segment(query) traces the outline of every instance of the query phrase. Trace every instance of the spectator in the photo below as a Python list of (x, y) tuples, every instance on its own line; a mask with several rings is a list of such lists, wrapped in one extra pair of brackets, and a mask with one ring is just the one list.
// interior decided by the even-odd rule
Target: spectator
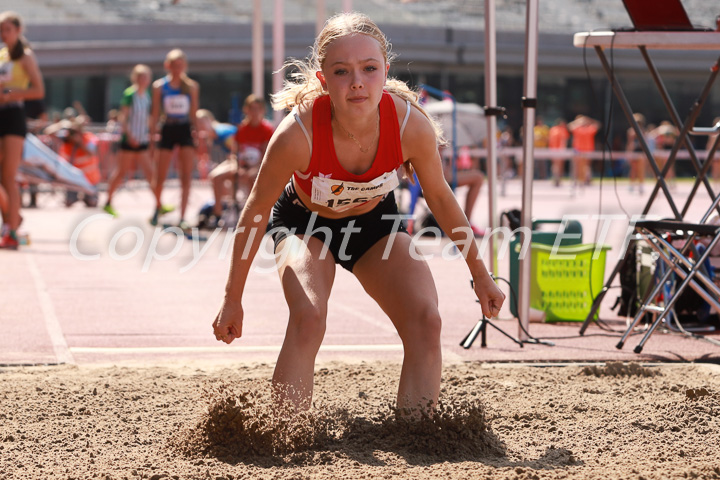
[[(82, 114), (72, 120), (65, 119), (49, 126), (45, 130), (45, 134), (55, 136), (61, 140), (61, 145), (57, 153), (72, 165), (81, 170), (91, 185), (97, 185), (101, 178), (97, 153), (97, 137), (90, 132), (85, 131), (86, 119)], [(97, 194), (67, 190), (65, 203), (68, 208), (81, 198), (88, 207), (95, 207), (99, 203)]]
[[(481, 236), (485, 235), (486, 229), (474, 225), (471, 220), (471, 216), (477, 199), (485, 177), (477, 167), (473, 167), (469, 155), (466, 151), (467, 161), (461, 162), (458, 158), (458, 168), (456, 172), (456, 183), (455, 187), (468, 187), (465, 199), (464, 212), (469, 222), (474, 235)], [(451, 184), (452, 178), (452, 172), (451, 157), (443, 157), (444, 176), (447, 182)], [(461, 164), (466, 167), (461, 169)], [(461, 151), (460, 157), (464, 156)]]
[(34, 54), (23, 36), (23, 26), (20, 16), (13, 12), (3, 12), (0, 16), (0, 38), (5, 45), (0, 51), (0, 83), (3, 87), (0, 91), (0, 183), (7, 197), (7, 206), (3, 211), (3, 224), (0, 248), (17, 249), (19, 245), (17, 231), (21, 222), (20, 208), (21, 202), (19, 186), (15, 178), (21, 161), (27, 127), (23, 101), (43, 98), (45, 92), (43, 79)]
[(107, 114), (107, 119), (105, 129), (106, 133), (116, 134), (121, 134), (120, 112), (116, 109), (110, 109)]
[[(541, 149), (547, 149), (549, 145), (549, 138), (550, 128), (544, 121), (543, 117), (537, 116), (536, 123), (533, 129), (534, 148)], [(535, 178), (542, 179), (547, 178), (548, 160), (544, 159), (535, 159)]]
[[(216, 149), (222, 152), (223, 159), (208, 175), (212, 182), (214, 194), (214, 199), (206, 204), (201, 211), (199, 225), (203, 228), (214, 228), (220, 225), (225, 201), (230, 191), (234, 191), (234, 186), (231, 190), (224, 184), (234, 179), (233, 172), (237, 173), (238, 167), (235, 142), (236, 126), (231, 124), (218, 122), (209, 110), (201, 109), (197, 113), (197, 118), (199, 146), (203, 146), (203, 155), (207, 156), (207, 143), (211, 144), (211, 149)], [(220, 206), (217, 214), (215, 206)]]
[(187, 76), (187, 57), (181, 49), (174, 49), (167, 54), (163, 65), (168, 74), (153, 83), (152, 111), (149, 135), (153, 138), (162, 113), (162, 123), (157, 168), (153, 178), (156, 201), (156, 208), (150, 223), (157, 226), (159, 216), (173, 209), (161, 205), (160, 201), (164, 183), (168, 173), (173, 151), (178, 150), (178, 169), (181, 183), (180, 228), (185, 229), (190, 228), (185, 219), (191, 184), (195, 149), (192, 131), (196, 126), (196, 113), (198, 106), (199, 84)]
[[(151, 98), (149, 88), (152, 78), (152, 70), (146, 65), (138, 64), (133, 69), (130, 77), (133, 84), (124, 91), (117, 123), (113, 128), (118, 129), (121, 136), (117, 166), (108, 182), (108, 194), (104, 211), (117, 218), (118, 213), (111, 205), (113, 194), (123, 181), (126, 174), (134, 170), (135, 165), (139, 165), (143, 171), (148, 182), (152, 187), (153, 181), (153, 170), (150, 163), (149, 150), (151, 141), (149, 133), (149, 127)], [(156, 195), (156, 205), (161, 203)], [(108, 127), (112, 127), (108, 121)]]
[(590, 158), (582, 153), (591, 152), (595, 151), (595, 136), (599, 129), (600, 123), (596, 120), (584, 115), (578, 115), (573, 121), (568, 124), (568, 128), (572, 135), (572, 146), (578, 155), (574, 158), (575, 166), (575, 180), (578, 185), (589, 185), (591, 181)]
[[(563, 119), (558, 119), (553, 127), (550, 128), (548, 138), (548, 147), (555, 150), (568, 149), (568, 141), (570, 138), (570, 134), (568, 130), (566, 121)], [(560, 184), (561, 179), (564, 175), (566, 159), (565, 158), (557, 157), (552, 157), (552, 169), (553, 183), (557, 188)]]
[(237, 126), (227, 123), (223, 123), (216, 121), (214, 116), (209, 110), (201, 109), (196, 113), (197, 123), (196, 139), (197, 145), (196, 151), (198, 159), (198, 172), (201, 179), (207, 179), (210, 170), (227, 159), (230, 154), (234, 151), (234, 136), (237, 131)]
[(515, 176), (515, 171), (513, 163), (512, 156), (503, 152), (503, 149), (513, 147), (515, 144), (514, 134), (511, 126), (507, 125), (501, 131), (498, 136), (498, 147), (500, 163), (500, 176), (504, 179), (508, 179)]
[[(248, 195), (259, 169), (260, 161), (261, 161), (274, 130), (273, 126), (264, 118), (266, 110), (263, 99), (250, 94), (243, 103), (244, 118), (238, 126), (235, 136), (236, 159), (228, 164), (222, 164), (217, 167), (209, 175), (212, 180), (215, 196), (213, 214), (217, 217), (222, 216), (222, 198), (230, 196), (235, 201), (236, 190), (235, 185), (244, 198)], [(236, 184), (230, 181), (234, 179)]]
[[(237, 126), (229, 123), (218, 122), (210, 111), (206, 109), (199, 109), (196, 114), (197, 120), (197, 126), (198, 152), (203, 151), (205, 155), (213, 157), (213, 160), (208, 160), (208, 163), (215, 163), (216, 165), (223, 162), (228, 156), (236, 152), (235, 141), (235, 135), (237, 131)], [(219, 157), (221, 160), (214, 160)]]

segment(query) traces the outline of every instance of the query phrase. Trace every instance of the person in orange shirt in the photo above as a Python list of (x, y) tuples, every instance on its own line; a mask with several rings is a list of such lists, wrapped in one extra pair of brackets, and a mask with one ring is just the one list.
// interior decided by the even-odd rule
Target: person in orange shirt
[(578, 115), (573, 121), (568, 124), (568, 128), (572, 135), (572, 147), (578, 154), (575, 158), (575, 179), (578, 184), (583, 185), (587, 185), (591, 182), (590, 159), (587, 155), (582, 155), (583, 152), (591, 152), (595, 150), (595, 136), (598, 131), (600, 126), (599, 122), (585, 115)]
[[(553, 149), (567, 149), (570, 136), (570, 132), (568, 130), (566, 121), (563, 119), (559, 119), (549, 131), (548, 148)], [(552, 158), (552, 170), (553, 182), (556, 187), (560, 185), (560, 180), (564, 173), (565, 162), (565, 158)]]
[[(54, 135), (60, 138), (62, 142), (57, 153), (72, 165), (81, 170), (90, 184), (97, 185), (101, 178), (97, 153), (97, 137), (93, 134), (84, 130), (84, 126), (87, 122), (87, 118), (79, 114), (74, 120), (63, 120), (46, 128), (44, 134), (49, 135)], [(79, 198), (79, 192), (69, 189), (66, 193), (66, 206), (70, 208)], [(98, 199), (97, 194), (85, 194), (81, 197), (88, 207), (97, 207)]]

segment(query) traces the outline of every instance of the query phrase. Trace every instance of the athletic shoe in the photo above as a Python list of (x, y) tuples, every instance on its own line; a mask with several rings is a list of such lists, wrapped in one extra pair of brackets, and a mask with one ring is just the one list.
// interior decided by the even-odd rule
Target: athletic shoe
[(19, 242), (14, 231), (9, 232), (0, 239), (0, 249), (4, 249), (17, 250), (19, 245)]
[(160, 213), (159, 209), (156, 209), (153, 215), (149, 221), (152, 226), (157, 226), (158, 224), (158, 218)]
[[(204, 224), (203, 222), (202, 228), (208, 229), (210, 230), (218, 228), (219, 226), (220, 217), (214, 214), (210, 214), (207, 218), (204, 219)], [(197, 226), (200, 228), (200, 225)]]
[(188, 231), (191, 230), (191, 227), (189, 223), (183, 219), (181, 219), (178, 225), (179, 228), (184, 231)]
[(119, 216), (116, 210), (109, 204), (108, 204), (103, 207), (103, 209), (104, 211), (109, 214), (116, 218)]
[(175, 210), (175, 206), (171, 205), (161, 205), (159, 209), (159, 213), (160, 215), (164, 215), (171, 212)]

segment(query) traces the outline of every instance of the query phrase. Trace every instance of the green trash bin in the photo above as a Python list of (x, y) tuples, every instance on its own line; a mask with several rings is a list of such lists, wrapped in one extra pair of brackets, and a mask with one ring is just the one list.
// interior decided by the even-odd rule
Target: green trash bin
[[(564, 234), (559, 243), (560, 246), (578, 245), (582, 243), (582, 226), (579, 221), (574, 220), (562, 221), (564, 220), (541, 219), (532, 221), (532, 229), (531, 242), (546, 245), (553, 246), (559, 234)], [(510, 272), (509, 277), (511, 288), (509, 301), (511, 313), (516, 317), (518, 316), (518, 300), (514, 294), (518, 292), (519, 286), (519, 255), (522, 247), (519, 233), (511, 239), (509, 251)], [(551, 225), (558, 226), (558, 230), (538, 230), (542, 227)]]

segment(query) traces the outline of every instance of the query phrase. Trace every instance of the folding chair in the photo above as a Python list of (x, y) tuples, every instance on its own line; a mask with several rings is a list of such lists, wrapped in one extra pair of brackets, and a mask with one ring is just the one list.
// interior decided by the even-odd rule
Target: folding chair
[[(678, 320), (673, 308), (685, 289), (691, 288), (715, 309), (720, 312), (720, 289), (713, 282), (710, 274), (705, 267), (706, 261), (713, 247), (720, 242), (720, 225), (688, 223), (673, 220), (653, 221), (638, 221), (635, 226), (636, 231), (657, 254), (659, 259), (668, 267), (665, 273), (646, 297), (633, 320), (616, 347), (621, 350), (627, 338), (644, 315), (649, 312), (658, 315), (639, 344), (634, 349), (634, 353), (640, 353), (650, 336), (660, 324), (672, 315)], [(651, 303), (661, 292), (673, 273), (677, 275), (682, 281), (675, 291), (673, 296), (661, 306)], [(700, 235), (713, 238), (704, 252), (699, 255), (693, 241)], [(685, 238), (685, 244), (679, 249), (672, 245), (672, 241), (665, 237), (669, 234)], [(713, 209), (720, 200), (719, 196), (715, 201)]]
[[(635, 222), (635, 230), (657, 254), (659, 259), (668, 267), (655, 286), (644, 298), (642, 304), (631, 323), (616, 347), (621, 350), (627, 338), (644, 315), (649, 312), (658, 315), (639, 344), (634, 349), (634, 353), (640, 353), (649, 337), (661, 322), (674, 318), (680, 330), (684, 331), (673, 308), (682, 294), (688, 287), (692, 289), (718, 312), (720, 312), (720, 290), (713, 281), (711, 273), (706, 270), (707, 260), (713, 248), (720, 240), (720, 225), (712, 225), (706, 223), (720, 203), (720, 195), (717, 195), (699, 223), (689, 223), (676, 220), (656, 221), (646, 220)], [(720, 134), (713, 143), (705, 161), (700, 170), (691, 194), (683, 211), (684, 216), (701, 179), (706, 179), (707, 172), (720, 143)], [(652, 303), (663, 290), (673, 273), (681, 279), (680, 285), (676, 287), (674, 294), (661, 307)], [(697, 135), (710, 135), (720, 132), (720, 122), (709, 128), (694, 128), (688, 132)], [(701, 255), (693, 243), (698, 235), (712, 237), (710, 243)], [(673, 235), (686, 239), (684, 245), (678, 250), (666, 236)]]

